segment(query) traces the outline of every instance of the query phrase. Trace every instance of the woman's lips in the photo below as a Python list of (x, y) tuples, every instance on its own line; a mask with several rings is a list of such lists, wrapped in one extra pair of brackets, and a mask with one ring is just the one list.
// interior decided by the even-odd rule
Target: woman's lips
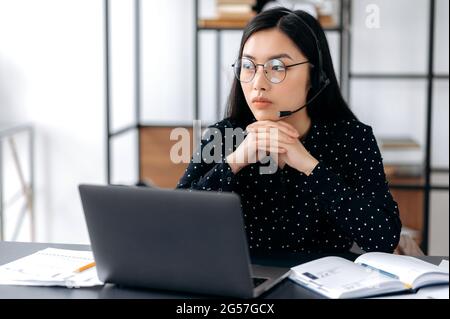
[(272, 104), (272, 101), (265, 97), (259, 96), (261, 97), (256, 97), (252, 99), (252, 105), (254, 105), (256, 107), (261, 107), (259, 108), (267, 107)]
[(256, 107), (262, 108), (267, 107), (272, 104), (272, 102), (262, 101), (255, 101), (251, 104), (254, 105)]

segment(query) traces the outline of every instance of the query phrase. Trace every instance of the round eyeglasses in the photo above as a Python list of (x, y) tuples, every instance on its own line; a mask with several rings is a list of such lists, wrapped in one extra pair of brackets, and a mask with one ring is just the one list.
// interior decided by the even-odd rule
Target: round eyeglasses
[(257, 66), (263, 66), (264, 74), (268, 81), (272, 83), (277, 84), (281, 82), (285, 79), (286, 75), (287, 69), (291, 67), (308, 63), (310, 61), (306, 61), (289, 65), (285, 65), (284, 62), (278, 59), (273, 59), (268, 61), (264, 64), (256, 64), (251, 60), (247, 58), (240, 58), (232, 65), (236, 78), (241, 82), (247, 83), (252, 81), (257, 71)]

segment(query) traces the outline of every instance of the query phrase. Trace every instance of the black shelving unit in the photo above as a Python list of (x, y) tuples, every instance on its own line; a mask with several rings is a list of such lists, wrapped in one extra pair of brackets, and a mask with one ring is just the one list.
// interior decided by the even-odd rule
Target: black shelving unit
[[(348, 78), (352, 81), (360, 79), (371, 80), (383, 80), (387, 79), (392, 80), (427, 80), (426, 107), (426, 128), (425, 147), (424, 170), (424, 183), (415, 185), (390, 184), (390, 189), (411, 190), (422, 190), (424, 193), (423, 214), (422, 245), (422, 249), (427, 255), (429, 248), (429, 244), (428, 240), (429, 232), (430, 208), (430, 196), (432, 191), (449, 191), (448, 185), (446, 186), (431, 184), (431, 173), (449, 173), (448, 168), (434, 168), (431, 166), (432, 122), (433, 98), (433, 91), (434, 81), (438, 79), (443, 80), (449, 80), (449, 74), (435, 74), (434, 70), (435, 30), (436, 0), (429, 0), (429, 26), (428, 35), (429, 37), (427, 57), (427, 72), (424, 74), (397, 74), (391, 73), (387, 74), (379, 73), (354, 73), (349, 70)], [(352, 0), (348, 4), (348, 12), (350, 15), (349, 21), (351, 21), (352, 8), (351, 7)], [(349, 41), (350, 47), (353, 43)], [(350, 97), (350, 90), (347, 95)]]
[[(351, 40), (352, 0), (337, 0), (339, 4), (339, 26), (323, 29), (327, 32), (338, 32), (340, 36), (339, 45), (340, 56), (339, 61), (339, 77), (342, 94), (346, 100), (350, 101), (350, 94), (351, 82), (359, 79), (374, 80), (386, 79), (399, 80), (421, 79), (427, 81), (427, 90), (426, 106), (427, 108), (424, 170), (425, 183), (414, 185), (391, 184), (390, 189), (413, 190), (420, 190), (424, 192), (422, 248), (424, 252), (428, 253), (428, 247), (430, 195), (432, 191), (449, 191), (449, 186), (433, 185), (430, 178), (432, 173), (449, 173), (448, 168), (432, 168), (431, 163), (431, 138), (433, 99), (433, 86), (435, 80), (449, 80), (449, 74), (434, 74), (434, 45), (436, 0), (430, 0), (429, 13), (429, 41), (427, 61), (427, 74), (387, 74), (355, 73), (350, 71), (351, 51)], [(109, 0), (104, 0), (105, 42), (105, 69), (106, 139), (106, 175), (107, 183), (111, 183), (111, 142), (113, 138), (133, 130), (138, 132), (137, 146), (138, 174), (141, 179), (140, 146), (139, 129), (146, 126), (141, 123), (141, 106), (140, 95), (141, 83), (140, 68), (141, 64), (140, 47), (141, 36), (140, 19), (141, 0), (134, 0), (135, 14), (135, 78), (136, 82), (135, 95), (135, 112), (136, 124), (121, 129), (115, 132), (111, 132), (110, 78), (110, 37), (109, 14)], [(239, 28), (206, 28), (198, 26), (199, 16), (199, 0), (194, 0), (194, 105), (193, 115), (195, 119), (200, 119), (199, 98), (199, 32), (216, 32), (216, 54), (217, 61), (221, 61), (221, 37), (223, 31), (243, 31)], [(217, 68), (216, 97), (216, 110), (217, 118), (221, 117), (221, 104), (220, 100), (222, 84), (220, 74), (220, 63), (216, 63)]]

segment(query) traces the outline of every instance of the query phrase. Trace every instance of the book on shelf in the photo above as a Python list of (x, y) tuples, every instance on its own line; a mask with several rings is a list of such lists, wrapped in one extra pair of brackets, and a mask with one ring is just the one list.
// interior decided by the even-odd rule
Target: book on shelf
[(220, 18), (247, 18), (249, 19), (255, 15), (255, 13), (253, 10), (251, 5), (245, 4), (221, 4), (216, 7), (217, 16)]
[(334, 256), (321, 258), (291, 268), (291, 274), (289, 278), (295, 282), (326, 297), (335, 299), (342, 298), (360, 298), (395, 293), (415, 293), (420, 287), (449, 283), (449, 277), (448, 268), (437, 266), (414, 257), (378, 252), (371, 252), (360, 255), (354, 262), (343, 258)]
[(231, 4), (244, 4), (253, 6), (256, 5), (257, 0), (216, 0), (216, 5)]
[[(404, 167), (403, 172), (421, 170), (421, 166), (423, 165), (425, 157), (424, 151), (420, 144), (414, 139), (410, 137), (379, 137), (377, 139), (381, 154), (382, 154), (383, 162), (387, 165), (396, 166), (397, 168)], [(397, 172), (401, 172), (398, 169)], [(416, 174), (410, 174), (415, 176)]]

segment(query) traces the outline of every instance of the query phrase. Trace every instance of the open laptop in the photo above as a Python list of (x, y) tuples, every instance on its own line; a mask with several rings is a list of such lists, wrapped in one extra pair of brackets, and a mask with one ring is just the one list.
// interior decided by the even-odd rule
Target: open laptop
[(289, 268), (270, 267), (259, 265), (251, 265), (240, 204), (240, 196), (230, 193), (223, 193), (122, 186), (79, 185), (79, 189), (92, 248), (100, 281), (123, 285), (235, 297), (250, 298), (258, 296), (272, 287), (289, 275)]

